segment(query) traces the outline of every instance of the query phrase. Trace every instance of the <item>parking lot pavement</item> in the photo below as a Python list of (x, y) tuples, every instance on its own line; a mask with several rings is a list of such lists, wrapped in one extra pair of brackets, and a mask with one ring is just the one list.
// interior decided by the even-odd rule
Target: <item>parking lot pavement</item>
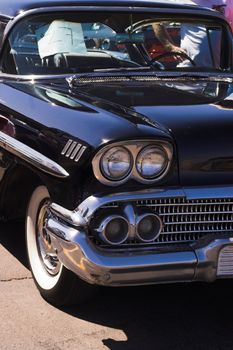
[(97, 297), (85, 305), (64, 309), (58, 309), (50, 305), (41, 298), (34, 285), (27, 268), (22, 231), (22, 226), (17, 223), (1, 227), (0, 242), (0, 313), (1, 317), (0, 330), (0, 350), (22, 349), (27, 350), (41, 349), (52, 350), (68, 349), (73, 350), (103, 349), (118, 350), (163, 350), (167, 349), (198, 350), (210, 350), (233, 349), (233, 320), (232, 316), (233, 306), (232, 300), (233, 286), (232, 282), (219, 282), (211, 285), (203, 284), (158, 286), (112, 289), (101, 289)]

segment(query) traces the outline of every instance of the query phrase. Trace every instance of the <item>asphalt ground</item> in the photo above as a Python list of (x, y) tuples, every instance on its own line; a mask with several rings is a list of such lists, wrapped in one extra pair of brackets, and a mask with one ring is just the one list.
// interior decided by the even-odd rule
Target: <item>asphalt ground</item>
[(2, 225), (0, 232), (0, 350), (7, 350), (15, 349), (30, 350), (38, 349), (53, 350), (69, 349), (74, 350), (98, 350), (102, 349), (119, 350), (179, 350), (208, 350), (233, 349), (233, 283), (229, 281), (221, 281), (211, 284), (190, 284), (101, 289), (98, 295), (87, 304), (70, 308), (60, 309), (53, 307), (41, 298), (31, 278), (26, 259), (22, 225), (18, 223), (12, 223), (7, 225)]

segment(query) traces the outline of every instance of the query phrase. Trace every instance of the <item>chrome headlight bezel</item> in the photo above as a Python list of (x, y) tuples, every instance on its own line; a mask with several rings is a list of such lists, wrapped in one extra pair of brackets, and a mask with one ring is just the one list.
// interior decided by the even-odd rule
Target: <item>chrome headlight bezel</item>
[[(113, 143), (108, 145), (104, 147), (97, 153), (93, 159), (92, 164), (93, 171), (96, 178), (100, 182), (105, 185), (112, 186), (118, 186), (127, 182), (132, 179), (138, 182), (146, 184), (152, 184), (157, 182), (163, 178), (167, 173), (170, 167), (172, 161), (173, 155), (173, 147), (171, 143), (167, 141), (163, 140), (156, 140), (130, 140)], [(131, 169), (126, 176), (118, 180), (112, 180), (104, 176), (101, 166), (101, 160), (104, 154), (108, 151), (115, 147), (122, 147), (131, 153), (132, 163)], [(136, 162), (137, 158), (141, 151), (148, 147), (157, 147), (163, 150), (167, 160), (165, 168), (154, 178), (145, 178), (139, 173), (137, 169)]]

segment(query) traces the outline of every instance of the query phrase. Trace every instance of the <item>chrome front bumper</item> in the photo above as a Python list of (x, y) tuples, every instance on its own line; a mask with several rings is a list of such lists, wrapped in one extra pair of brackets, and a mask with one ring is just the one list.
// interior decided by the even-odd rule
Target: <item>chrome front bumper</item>
[[(65, 209), (55, 204), (51, 204), (51, 211), (47, 221), (46, 228), (50, 235), (54, 247), (60, 260), (66, 267), (88, 283), (109, 286), (133, 285), (193, 281), (204, 281), (209, 282), (213, 281), (217, 278), (233, 277), (233, 238), (219, 234), (218, 238), (211, 240), (201, 245), (192, 246), (188, 249), (181, 251), (176, 249), (167, 251), (140, 251), (114, 252), (97, 249), (95, 245), (90, 241), (87, 235), (87, 231), (88, 225), (93, 214), (101, 205), (106, 204), (111, 201), (120, 200), (126, 201), (136, 197), (141, 199), (153, 196), (170, 196), (171, 192), (158, 190), (158, 191), (137, 192), (137, 193), (114, 195), (102, 198), (90, 197), (80, 205), (78, 209), (72, 212)], [(229, 188), (219, 189), (219, 196), (223, 196), (224, 190), (229, 196)], [(183, 194), (180, 190), (172, 190), (172, 194), (176, 196)], [(208, 194), (208, 188), (203, 193), (204, 199)], [(196, 193), (200, 198), (200, 190)], [(192, 199), (196, 195), (192, 191)], [(211, 189), (209, 195), (213, 194)], [(233, 197), (233, 188), (231, 188), (232, 194)], [(215, 197), (218, 191), (215, 190)]]

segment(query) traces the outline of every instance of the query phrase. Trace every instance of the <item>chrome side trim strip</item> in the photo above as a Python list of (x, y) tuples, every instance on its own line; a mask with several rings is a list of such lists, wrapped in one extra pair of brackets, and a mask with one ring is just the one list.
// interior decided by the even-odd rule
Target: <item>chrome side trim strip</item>
[(29, 163), (40, 170), (53, 176), (61, 178), (65, 178), (69, 176), (69, 173), (57, 163), (47, 157), (21, 142), (6, 134), (0, 131), (0, 146), (10, 153), (20, 158)]

